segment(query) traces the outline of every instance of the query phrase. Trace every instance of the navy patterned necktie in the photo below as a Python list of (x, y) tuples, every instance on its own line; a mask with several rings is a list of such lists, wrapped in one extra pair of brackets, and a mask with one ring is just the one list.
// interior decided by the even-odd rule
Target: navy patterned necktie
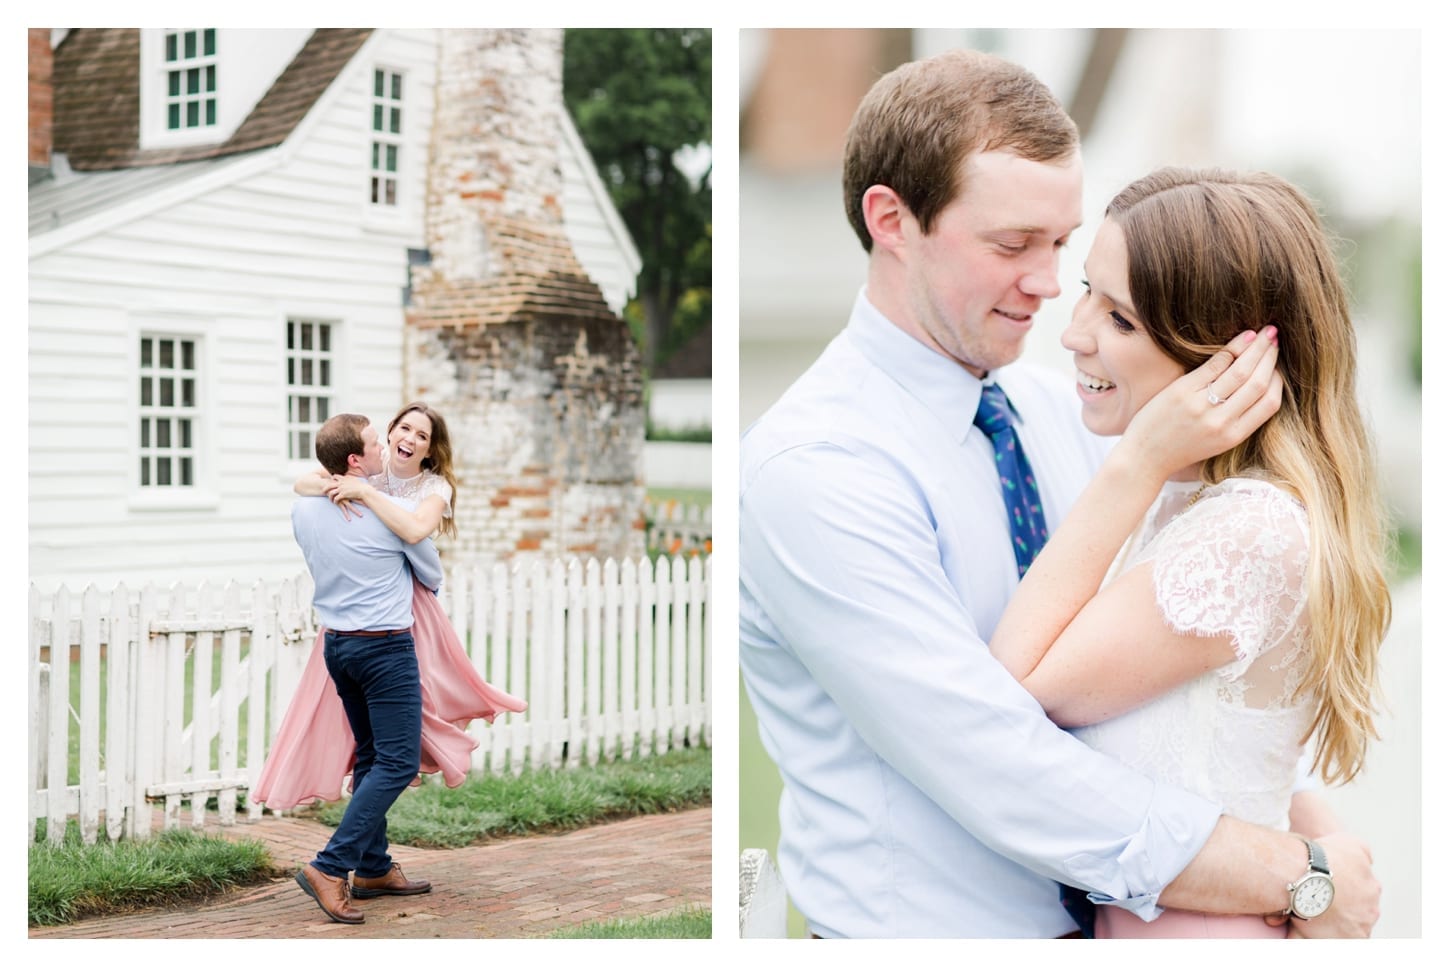
[(1012, 544), (1021, 578), (1047, 541), (1048, 534), (1037, 482), (1011, 420), (1012, 409), (1004, 391), (996, 384), (984, 385), (974, 424), (984, 432), (992, 442), (1000, 485), (1007, 512)]
[[(1040, 494), (1035, 476), (1011, 421), (1011, 407), (1004, 391), (997, 384), (983, 385), (981, 399), (974, 422), (992, 441), (1001, 490), (1007, 510), (1011, 538), (1020, 579), (1046, 543), (1048, 535)], [(1077, 923), (1085, 938), (1092, 938), (1095, 914), (1094, 906), (1083, 891), (1060, 884), (1061, 904)]]

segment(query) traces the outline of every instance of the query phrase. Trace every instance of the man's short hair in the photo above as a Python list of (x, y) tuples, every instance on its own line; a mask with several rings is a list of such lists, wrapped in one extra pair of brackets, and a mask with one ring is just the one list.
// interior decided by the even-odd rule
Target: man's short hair
[(873, 244), (862, 213), (862, 195), (874, 184), (890, 187), (902, 198), (926, 234), (930, 233), (934, 219), (966, 187), (960, 183), (962, 161), (971, 153), (1004, 149), (1036, 162), (1056, 162), (1068, 158), (1079, 146), (1078, 128), (1048, 88), (1027, 69), (996, 56), (976, 51), (959, 49), (900, 66), (877, 81), (859, 105), (848, 132), (843, 167), (843, 192), (848, 219), (867, 253)]
[(361, 435), (363, 430), (371, 424), (368, 418), (357, 414), (344, 413), (336, 415), (326, 421), (318, 431), (315, 443), (316, 456), (325, 469), (332, 473), (341, 475), (348, 472), (348, 456), (354, 454), (361, 456), (364, 452), (365, 446)]

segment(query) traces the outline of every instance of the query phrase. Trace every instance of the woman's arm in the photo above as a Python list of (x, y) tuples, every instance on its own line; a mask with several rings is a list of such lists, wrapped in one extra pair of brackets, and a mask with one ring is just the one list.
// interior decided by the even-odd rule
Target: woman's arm
[(1309, 790), (1299, 790), (1294, 793), (1291, 799), (1289, 815), (1291, 831), (1307, 838), (1318, 840), (1335, 833), (1344, 832), (1343, 824), (1320, 792)]
[[(1202, 366), (1180, 378), (1146, 404), (1029, 569), (995, 629), (990, 645), (993, 655), (1047, 707), (1064, 697), (1056, 693), (1064, 666), (1092, 676), (1077, 687), (1091, 691), (1102, 683), (1120, 701), (1135, 695), (1140, 703), (1148, 683), (1139, 679), (1137, 689), (1121, 690), (1130, 682), (1104, 680), (1109, 668), (1121, 674), (1121, 663), (1096, 653), (1123, 646), (1123, 660), (1143, 660), (1129, 640), (1154, 653), (1163, 647), (1162, 635), (1176, 637), (1158, 617), (1148, 576), (1129, 574), (1104, 591), (1087, 621), (1078, 622), (1073, 650), (1033, 677), (1043, 659), (1093, 601), (1116, 554), (1147, 511), (1170, 474), (1234, 446), (1277, 411), (1283, 383), (1273, 367), (1278, 351), (1269, 338), (1255, 340), (1251, 331), (1241, 335)], [(1210, 383), (1220, 394), (1229, 391), (1225, 402), (1214, 407), (1206, 401)], [(1100, 712), (1108, 695), (1099, 695), (1076, 713)], [(1168, 676), (1188, 675), (1189, 668), (1163, 668)], [(1213, 649), (1181, 649), (1208, 659)], [(1151, 684), (1166, 689), (1166, 679)]]
[[(329, 496), (329, 490), (334, 487), (337, 481), (344, 477), (332, 474), (323, 468), (319, 468), (300, 477), (294, 484), (294, 492), (301, 496)], [(350, 499), (336, 502), (345, 520), (360, 515), (360, 511), (354, 508)]]
[(1162, 616), (1155, 591), (1152, 562), (1144, 562), (1118, 578), (1091, 599), (1051, 643), (1050, 650), (1020, 680), (1057, 725), (1068, 728), (1094, 724), (1127, 712), (1187, 681), (1236, 660), (1237, 655), (1232, 637), (1227, 633), (1211, 636), (1176, 631)]
[(320, 467), (305, 474), (294, 483), (294, 492), (300, 496), (325, 496), (326, 488), (332, 484), (335, 476)]
[(436, 531), (447, 507), (444, 497), (435, 494), (426, 496), (411, 513), (360, 478), (354, 477), (344, 477), (329, 482), (325, 493), (336, 503), (357, 499), (374, 512), (391, 531), (408, 543), (415, 544), (428, 537)]

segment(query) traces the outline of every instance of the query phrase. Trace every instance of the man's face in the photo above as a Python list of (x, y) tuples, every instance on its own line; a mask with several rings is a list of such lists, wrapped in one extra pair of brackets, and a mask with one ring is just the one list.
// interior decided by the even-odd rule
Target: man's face
[(921, 234), (919, 223), (908, 216), (903, 254), (914, 334), (979, 377), (1018, 358), (1042, 301), (1059, 295), (1057, 274), (1059, 250), (1081, 221), (1082, 163), (1077, 152), (1064, 164), (1033, 162), (1007, 152), (972, 153), (964, 160), (966, 188), (937, 217), (930, 235)]
[(370, 425), (363, 429), (361, 436), (364, 446), (363, 453), (358, 466), (366, 476), (371, 476), (381, 473), (383, 468), (383, 448), (375, 429)]

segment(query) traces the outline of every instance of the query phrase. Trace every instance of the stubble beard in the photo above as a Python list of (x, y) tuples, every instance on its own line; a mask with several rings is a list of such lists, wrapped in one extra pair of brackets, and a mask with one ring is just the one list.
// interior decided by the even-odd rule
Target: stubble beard
[(962, 365), (975, 374), (979, 371), (984, 376), (1013, 362), (1022, 356), (1025, 346), (1025, 338), (1010, 344), (1002, 341), (995, 341), (985, 335), (981, 329), (961, 331), (943, 327), (943, 333), (946, 341), (938, 340), (943, 350)]

